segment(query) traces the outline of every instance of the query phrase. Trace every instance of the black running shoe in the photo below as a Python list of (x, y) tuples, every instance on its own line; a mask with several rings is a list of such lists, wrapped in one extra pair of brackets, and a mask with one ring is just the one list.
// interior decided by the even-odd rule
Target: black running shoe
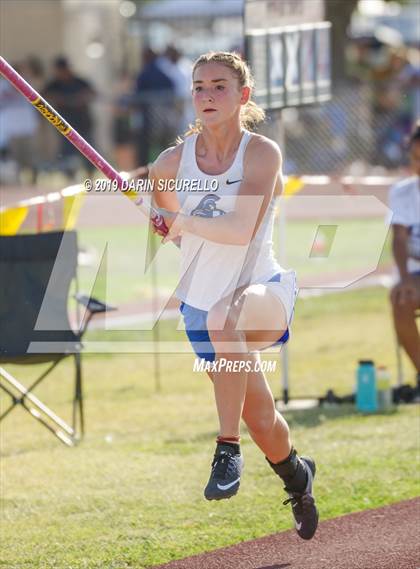
[(301, 456), (301, 460), (305, 465), (307, 472), (308, 478), (305, 490), (301, 493), (292, 492), (285, 488), (286, 492), (289, 494), (289, 498), (284, 502), (284, 505), (291, 503), (292, 507), (292, 512), (294, 517), (296, 530), (298, 534), (302, 539), (309, 540), (313, 537), (317, 529), (319, 517), (312, 491), (313, 482), (316, 470), (315, 462), (310, 458)]
[(214, 458), (212, 462), (212, 471), (207, 485), (204, 492), (206, 500), (218, 500), (230, 498), (237, 493), (240, 485), (240, 478), (243, 466), (243, 459), (242, 454), (235, 454), (235, 450), (230, 446), (219, 443), (216, 448)]

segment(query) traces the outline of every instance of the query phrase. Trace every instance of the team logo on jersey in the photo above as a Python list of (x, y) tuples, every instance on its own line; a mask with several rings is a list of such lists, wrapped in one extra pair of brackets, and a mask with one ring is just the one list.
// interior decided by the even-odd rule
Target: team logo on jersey
[(225, 214), (226, 212), (222, 210), (217, 208), (216, 202), (221, 198), (215, 195), (208, 195), (203, 197), (196, 208), (192, 210), (191, 215), (196, 216), (211, 218), (220, 216)]

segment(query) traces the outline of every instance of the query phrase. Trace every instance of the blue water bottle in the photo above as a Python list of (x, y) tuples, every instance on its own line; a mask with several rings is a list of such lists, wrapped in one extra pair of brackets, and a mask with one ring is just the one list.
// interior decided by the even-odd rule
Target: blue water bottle
[(356, 407), (358, 411), (365, 413), (373, 413), (378, 410), (377, 395), (375, 366), (373, 361), (369, 360), (360, 360), (357, 371)]

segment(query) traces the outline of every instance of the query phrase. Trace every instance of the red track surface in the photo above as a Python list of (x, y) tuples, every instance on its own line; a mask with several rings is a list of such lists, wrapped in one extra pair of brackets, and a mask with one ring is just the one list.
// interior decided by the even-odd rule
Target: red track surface
[(308, 542), (300, 540), (293, 530), (280, 533), (221, 549), (205, 554), (191, 557), (159, 566), (166, 569), (420, 569), (420, 497), (381, 508), (348, 515), (322, 522), (314, 539)]

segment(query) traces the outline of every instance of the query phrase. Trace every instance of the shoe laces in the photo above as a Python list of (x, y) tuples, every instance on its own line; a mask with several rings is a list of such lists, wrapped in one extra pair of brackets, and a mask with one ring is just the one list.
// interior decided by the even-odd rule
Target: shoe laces
[(297, 506), (301, 507), (303, 512), (309, 511), (312, 505), (312, 501), (308, 493), (289, 493), (289, 498), (284, 501), (282, 505), (286, 506), (291, 503), (293, 509)]
[(284, 501), (283, 500), (283, 505), (286, 506), (291, 503), (293, 508), (298, 502), (298, 495), (292, 494), (294, 495), (290, 495), (290, 497)]
[(230, 463), (231, 455), (225, 451), (222, 451), (214, 456), (212, 463), (212, 470), (214, 478), (221, 479), (225, 478), (228, 468)]

